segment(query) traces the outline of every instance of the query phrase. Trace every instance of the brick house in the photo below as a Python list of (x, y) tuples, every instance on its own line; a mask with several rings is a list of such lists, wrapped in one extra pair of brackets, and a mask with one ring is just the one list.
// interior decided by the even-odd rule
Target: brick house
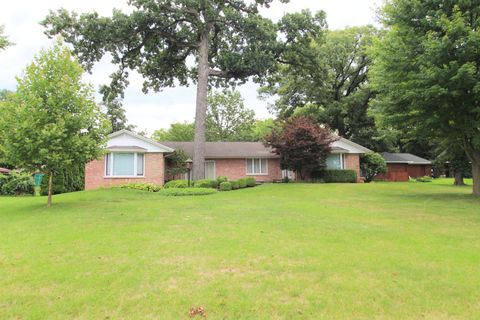
[(123, 184), (131, 182), (146, 182), (163, 185), (165, 178), (165, 167), (164, 163), (165, 155), (174, 152), (174, 150), (159, 143), (126, 130), (120, 130), (109, 135), (106, 153), (102, 158), (87, 163), (85, 170), (85, 189), (87, 190)]
[(430, 161), (409, 153), (390, 153), (384, 152), (382, 155), (386, 161), (387, 167), (387, 173), (376, 177), (377, 180), (383, 180), (400, 182), (403, 181), (408, 181), (409, 177), (416, 178), (426, 176), (430, 176), (432, 173), (432, 164)]
[[(110, 135), (107, 144), (107, 153), (101, 159), (95, 160), (87, 164), (85, 174), (85, 189), (94, 189), (100, 187), (124, 184), (130, 182), (148, 182), (163, 185), (164, 181), (174, 177), (165, 177), (165, 159), (176, 150), (182, 150), (191, 157), (193, 156), (193, 142), (157, 142), (125, 130), (121, 130)], [(273, 153), (271, 149), (267, 148), (260, 142), (206, 142), (205, 176), (210, 179), (214, 179), (219, 176), (226, 176), (230, 179), (237, 179), (249, 176), (255, 177), (257, 181), (266, 182), (280, 180), (287, 176), (292, 179), (296, 178), (294, 173), (281, 169), (279, 156)], [(351, 169), (355, 170), (360, 181), (360, 155), (371, 151), (346, 139), (341, 138), (332, 144), (332, 151), (327, 160), (327, 169)]]

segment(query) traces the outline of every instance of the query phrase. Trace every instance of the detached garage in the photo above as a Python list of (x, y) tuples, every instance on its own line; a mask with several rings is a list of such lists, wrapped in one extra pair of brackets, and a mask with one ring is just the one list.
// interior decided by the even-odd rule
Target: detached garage
[(387, 174), (376, 177), (380, 180), (395, 181), (408, 181), (409, 177), (416, 178), (426, 176), (430, 176), (432, 168), (432, 163), (428, 160), (419, 157), (409, 153), (381, 153), (387, 164)]

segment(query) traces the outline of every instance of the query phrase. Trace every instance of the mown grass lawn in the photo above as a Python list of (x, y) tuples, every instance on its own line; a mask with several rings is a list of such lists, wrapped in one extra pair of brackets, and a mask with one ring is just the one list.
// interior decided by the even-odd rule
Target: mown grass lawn
[(201, 197), (162, 197), (155, 194), (123, 189), (102, 190), (54, 196), (54, 208), (45, 209), (45, 198), (0, 198), (0, 319), (188, 319), (188, 310), (194, 306), (203, 306), (211, 319), (480, 319), (480, 200), (470, 195), (472, 187), (454, 187), (444, 181), (440, 183), (392, 183), (328, 185), (298, 184), (277, 184)]

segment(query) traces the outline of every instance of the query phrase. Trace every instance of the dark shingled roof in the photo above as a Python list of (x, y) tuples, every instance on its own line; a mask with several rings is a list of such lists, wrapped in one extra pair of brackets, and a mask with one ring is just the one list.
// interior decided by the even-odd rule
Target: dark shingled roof
[[(205, 158), (210, 158), (255, 158), (278, 158), (279, 156), (273, 153), (271, 149), (266, 147), (261, 142), (206, 142)], [(193, 157), (193, 142), (159, 142), (162, 144), (176, 150), (183, 150), (188, 156)]]
[[(273, 153), (271, 148), (266, 147), (260, 142), (206, 142), (206, 152), (205, 157), (210, 159), (233, 158), (280, 158), (277, 154)], [(182, 142), (168, 141), (166, 142), (159, 142), (161, 144), (176, 150), (183, 150), (189, 157), (193, 157), (193, 142)], [(339, 147), (338, 147), (333, 147), (331, 151), (348, 151)]]
[(425, 164), (427, 165), (432, 163), (430, 161), (414, 155), (409, 153), (391, 153), (384, 152), (382, 155), (387, 163), (397, 163), (418, 164)]

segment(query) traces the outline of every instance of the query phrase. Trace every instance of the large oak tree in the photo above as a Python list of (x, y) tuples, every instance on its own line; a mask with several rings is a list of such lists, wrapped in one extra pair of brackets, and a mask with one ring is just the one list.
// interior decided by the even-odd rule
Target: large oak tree
[(448, 141), (461, 147), (472, 163), (474, 185), (473, 190), (474, 195), (480, 195), (480, 30), (480, 7), (476, 1), (446, 1), (426, 0), (422, 1), (400, 0), (391, 0), (386, 3), (382, 13), (383, 22), (387, 29), (387, 34), (378, 42), (373, 51), (374, 55), (373, 82), (379, 93), (378, 106), (384, 121), (393, 127), (405, 128), (421, 137), (429, 137)]
[(321, 27), (311, 15), (305, 15), (304, 24), (287, 26), (279, 30), (285, 33), (290, 32), (283, 44), (278, 41), (278, 28), (270, 20), (258, 15), (259, 6), (267, 6), (274, 0), (256, 0), (252, 1), (234, 0), (130, 0), (129, 4), (133, 6), (133, 13), (127, 14), (114, 10), (112, 17), (101, 17), (96, 13), (78, 15), (62, 9), (49, 15), (43, 22), (49, 36), (61, 34), (67, 42), (73, 44), (75, 53), (86, 68), (90, 70), (92, 65), (108, 53), (119, 68), (112, 76), (111, 93), (121, 95), (128, 82), (128, 70), (136, 70), (145, 78), (144, 91), (151, 89), (157, 91), (164, 87), (178, 85), (188, 85), (192, 79), (197, 85), (196, 113), (195, 118), (194, 179), (204, 178), (204, 152), (208, 86), (212, 84), (225, 86), (234, 83), (242, 83), (252, 76), (259, 78), (267, 74), (276, 64), (281, 53), (290, 48), (294, 48), (298, 40), (309, 36)]

